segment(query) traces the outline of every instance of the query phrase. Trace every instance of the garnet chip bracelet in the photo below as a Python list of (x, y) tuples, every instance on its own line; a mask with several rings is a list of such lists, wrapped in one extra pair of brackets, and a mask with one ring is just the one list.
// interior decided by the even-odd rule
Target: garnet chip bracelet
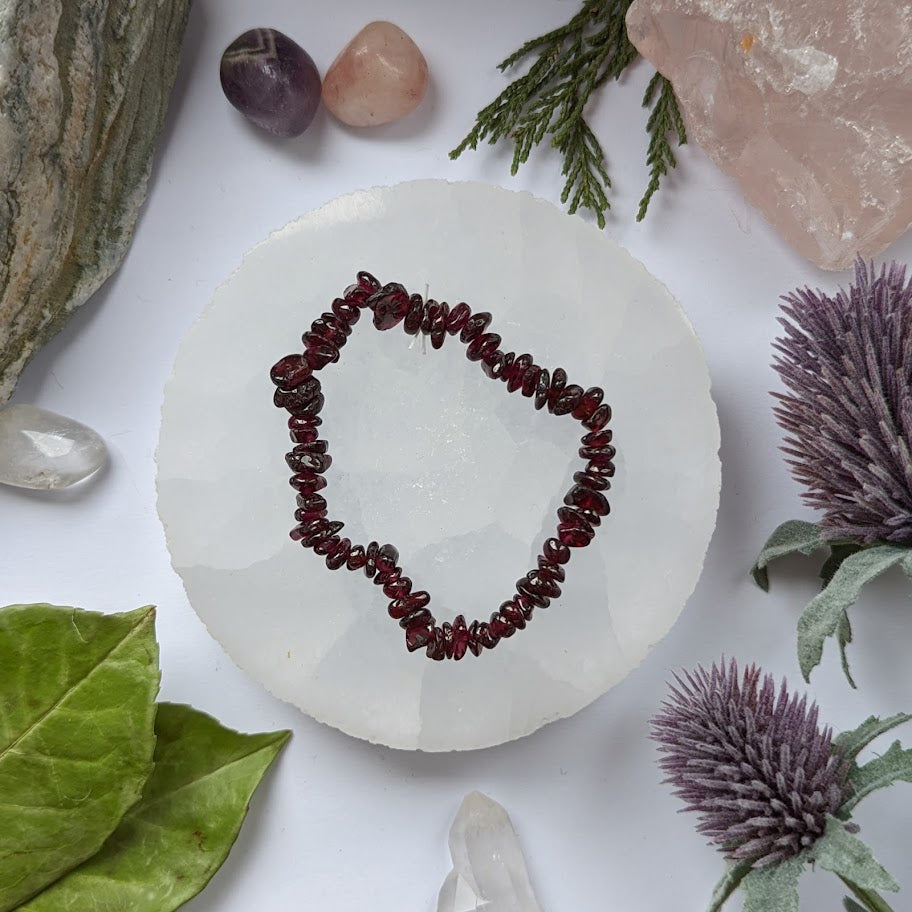
[[(285, 457), (293, 473), (289, 483), (297, 492), (296, 525), (290, 537), (324, 558), (328, 569), (363, 570), (390, 600), (387, 613), (403, 627), (409, 652), (425, 647), (427, 656), (435, 660), (462, 658), (468, 651), (477, 656), (527, 625), (535, 608), (545, 608), (560, 595), (572, 549), (588, 546), (609, 507), (605, 493), (614, 474), (612, 431), (606, 427), (612, 415), (601, 388), (568, 384), (566, 372), (558, 367), (552, 372), (535, 364), (531, 355), (502, 351), (500, 335), (487, 331), (492, 318), (490, 312), (473, 313), (465, 302), (452, 307), (408, 292), (398, 282), (382, 286), (371, 274), (361, 271), (356, 280), (303, 335), (304, 353), (285, 356), (271, 368), (275, 405), (290, 412), (288, 424), (294, 447)], [(412, 591), (412, 583), (398, 565), (399, 553), (393, 545), (371, 542), (365, 547), (339, 535), (344, 523), (329, 519), (327, 501), (321, 492), (327, 484), (324, 474), (332, 463), (327, 441), (318, 437), (324, 398), (315, 372), (339, 360), (340, 351), (365, 308), (371, 309), (375, 328), (387, 331), (401, 322), (407, 334), (428, 334), (434, 349), (440, 349), (447, 336), (459, 335), (469, 361), (479, 361), (486, 376), (503, 381), (509, 392), (519, 391), (534, 402), (535, 408), (578, 419), (585, 429), (579, 452), (586, 466), (573, 475), (574, 482), (559, 509), (556, 536), (545, 540), (536, 568), (517, 581), (515, 594), (485, 621), (466, 622), (463, 614), (439, 626), (429, 609), (430, 595), (425, 591)]]

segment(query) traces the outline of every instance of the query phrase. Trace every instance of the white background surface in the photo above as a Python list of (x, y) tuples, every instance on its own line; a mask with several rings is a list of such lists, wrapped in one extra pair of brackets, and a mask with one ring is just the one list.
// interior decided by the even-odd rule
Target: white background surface
[[(774, 569), (771, 595), (756, 590), (746, 572), (768, 532), (786, 517), (809, 517), (779, 455), (768, 390), (777, 385), (769, 364), (779, 294), (806, 283), (832, 289), (849, 275), (822, 274), (793, 254), (696, 147), (688, 147), (642, 225), (632, 219), (646, 178), (644, 119), (638, 104), (651, 70), (641, 62), (620, 85), (609, 85), (591, 112), (615, 183), (608, 234), (630, 249), (680, 300), (705, 345), (722, 427), (723, 486), (719, 522), (702, 580), (677, 626), (637, 672), (585, 711), (513, 744), (472, 754), (422, 755), (372, 747), (320, 725), (273, 699), (237, 669), (203, 630), (170, 567), (154, 505), (154, 453), (162, 391), (179, 341), (215, 289), (253, 244), (297, 215), (351, 189), (421, 177), (471, 178), (527, 189), (557, 202), (561, 184), (558, 159), (545, 150), (513, 180), (508, 176), (509, 150), (485, 148), (452, 164), (445, 155), (470, 127), (475, 113), (507, 83), (493, 65), (526, 39), (568, 19), (578, 7), (572, 0), (443, 4), (344, 2), (331, 7), (301, 0), (195, 0), (180, 73), (137, 234), (122, 269), (27, 369), (15, 398), (70, 415), (101, 431), (111, 446), (112, 464), (94, 484), (55, 495), (0, 489), (0, 603), (46, 601), (111, 611), (155, 602), (162, 650), (163, 698), (192, 703), (240, 730), (294, 729), (294, 738), (256, 798), (235, 850), (206, 892), (186, 907), (195, 911), (430, 910), (449, 865), (445, 833), (464, 793), (478, 787), (506, 806), (519, 831), (542, 907), (548, 911), (702, 909), (723, 866), (660, 781), (645, 722), (661, 703), (670, 670), (732, 654), (800, 684), (793, 641), (797, 613), (815, 591), (813, 562), (798, 559)], [(252, 130), (221, 96), (217, 67), (222, 49), (249, 26), (272, 25), (300, 41), (324, 72), (340, 48), (368, 21), (383, 16), (407, 29), (426, 54), (434, 82), (422, 110), (398, 124), (367, 133), (342, 128), (322, 111), (303, 138), (280, 142)], [(912, 638), (908, 582), (897, 573), (870, 585), (852, 616), (857, 641), (850, 651), (860, 690), (849, 691), (830, 648), (811, 682), (823, 718), (838, 729), (912, 706), (912, 677), (906, 659)], [(912, 787), (901, 785), (866, 800), (858, 816), (865, 838), (907, 891), (894, 900), (895, 909), (912, 909), (912, 869), (908, 857)], [(806, 876), (803, 908), (836, 909), (841, 892), (831, 874)], [(912, 241), (906, 236), (887, 253), (909, 260)]]

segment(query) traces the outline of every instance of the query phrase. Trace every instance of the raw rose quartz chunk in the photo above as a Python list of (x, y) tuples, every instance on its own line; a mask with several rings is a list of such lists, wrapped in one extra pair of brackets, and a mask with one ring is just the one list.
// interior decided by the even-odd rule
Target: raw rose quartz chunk
[(744, 0), (635, 0), (626, 17), (631, 42), (673, 83), (689, 133), (721, 168), (735, 177), (747, 197), (799, 252), (824, 269), (846, 269), (859, 251), (865, 257), (875, 256), (912, 225), (912, 58), (907, 51), (912, 41), (912, 16), (907, 5), (891, 0), (829, 0), (824, 4)]
[(340, 53), (327, 72), (323, 83), (323, 100), (330, 112), (345, 124), (358, 127), (380, 125), (396, 121), (410, 113), (420, 104), (427, 90), (428, 70), (424, 56), (411, 38), (400, 28), (390, 22), (378, 21), (366, 25)]

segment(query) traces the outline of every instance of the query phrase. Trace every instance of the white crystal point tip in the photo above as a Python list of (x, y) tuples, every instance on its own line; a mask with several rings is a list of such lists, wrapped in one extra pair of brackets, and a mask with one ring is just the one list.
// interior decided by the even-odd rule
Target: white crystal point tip
[(505, 809), (495, 801), (482, 793), (475, 791), (466, 795), (451, 827), (449, 841), (454, 867), (445, 880), (438, 898), (438, 912), (472, 912), (483, 907), (489, 912), (541, 912), (531, 886), (525, 862), (514, 828)]
[(476, 790), (467, 794), (464, 798), (453, 824), (454, 829), (459, 825), (477, 818), (483, 821), (489, 821), (496, 817), (511, 825), (509, 816), (504, 808), (498, 803), (483, 793)]
[(0, 408), (0, 483), (29, 489), (46, 490), (68, 487), (88, 478), (104, 466), (107, 459), (107, 449), (103, 439), (92, 429), (77, 421), (31, 405), (18, 404)]

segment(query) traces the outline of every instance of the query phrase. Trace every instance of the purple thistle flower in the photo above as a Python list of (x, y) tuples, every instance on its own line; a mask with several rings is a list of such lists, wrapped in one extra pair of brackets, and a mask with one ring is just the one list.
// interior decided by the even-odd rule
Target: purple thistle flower
[(777, 699), (773, 676), (767, 675), (760, 684), (761, 671), (754, 664), (746, 668), (740, 683), (736, 661), (678, 676), (662, 711), (651, 720), (652, 734), (664, 755), (659, 762), (675, 792), (702, 819), (697, 829), (722, 848), (728, 859), (749, 861), (758, 868), (795, 856), (823, 835), (827, 816), (837, 811), (846, 796), (848, 764), (832, 747), (832, 730), (819, 730), (817, 704), (808, 705), (807, 697), (789, 696), (784, 679)]
[(871, 543), (878, 541), (912, 543), (912, 283), (905, 283), (905, 268), (895, 263), (877, 273), (860, 258), (856, 262), (854, 283), (833, 298), (806, 288), (783, 297), (785, 337), (776, 339), (774, 366), (791, 394), (774, 394), (780, 403), (773, 411), (787, 435), (783, 449), (796, 479), (808, 487), (804, 500), (825, 514), (821, 527), (825, 539)]

